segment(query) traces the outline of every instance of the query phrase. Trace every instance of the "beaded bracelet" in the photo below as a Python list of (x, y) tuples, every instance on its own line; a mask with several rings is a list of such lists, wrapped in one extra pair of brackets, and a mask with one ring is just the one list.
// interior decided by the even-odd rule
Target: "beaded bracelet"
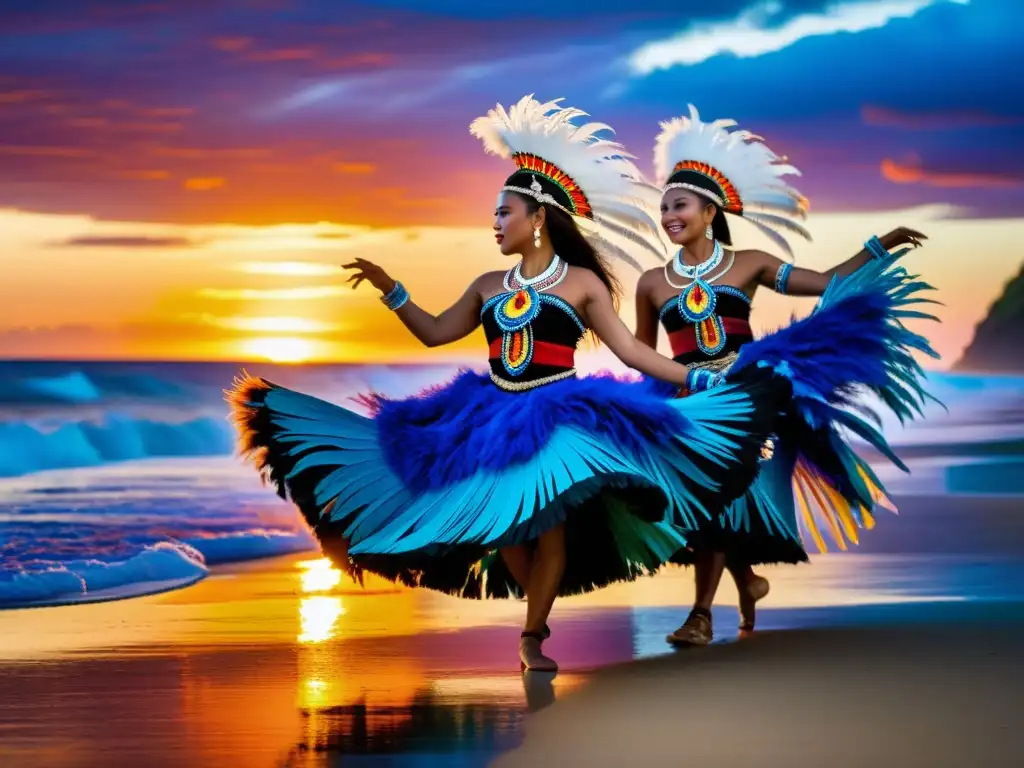
[(693, 369), (691, 368), (687, 374), (685, 388), (691, 392), (698, 392), (718, 386), (722, 381), (722, 375), (705, 369)]
[(788, 263), (783, 263), (778, 267), (775, 279), (775, 292), (782, 294), (786, 294), (790, 272), (792, 268), (792, 265)]
[(882, 244), (877, 236), (872, 236), (864, 245), (874, 259), (885, 261), (890, 259), (891, 255), (887, 249)]
[(382, 302), (392, 311), (396, 311), (406, 304), (410, 300), (410, 295), (401, 282), (396, 282), (392, 290), (386, 294), (380, 297)]

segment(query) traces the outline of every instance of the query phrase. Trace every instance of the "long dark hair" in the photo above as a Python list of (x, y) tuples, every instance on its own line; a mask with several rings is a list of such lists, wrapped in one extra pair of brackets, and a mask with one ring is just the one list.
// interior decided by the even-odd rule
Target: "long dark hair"
[(726, 217), (724, 211), (719, 207), (713, 203), (709, 203), (715, 210), (715, 214), (711, 224), (714, 239), (726, 246), (732, 246), (731, 235)]
[[(555, 253), (569, 265), (587, 269), (595, 273), (611, 294), (614, 307), (618, 310), (622, 292), (621, 286), (603, 258), (581, 232), (569, 214), (553, 206), (544, 206), (546, 213), (546, 227)], [(531, 197), (513, 192), (525, 201), (528, 213), (532, 214), (538, 211), (542, 205), (539, 201)]]

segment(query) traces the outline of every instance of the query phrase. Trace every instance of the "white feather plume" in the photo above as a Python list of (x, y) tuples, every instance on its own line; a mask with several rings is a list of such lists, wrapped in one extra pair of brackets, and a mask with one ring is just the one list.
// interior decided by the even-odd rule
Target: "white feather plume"
[(704, 163), (716, 169), (735, 187), (743, 207), (741, 215), (753, 223), (788, 252), (793, 253), (779, 229), (788, 230), (810, 240), (810, 234), (796, 222), (807, 219), (806, 199), (782, 179), (786, 175), (800, 175), (799, 170), (777, 155), (764, 143), (762, 137), (737, 128), (734, 120), (723, 119), (707, 123), (701, 121), (697, 110), (691, 103), (688, 117), (677, 117), (661, 123), (661, 129), (655, 141), (654, 160), (656, 180), (663, 187), (678, 163), (685, 161)]
[(641, 173), (621, 143), (598, 136), (605, 131), (614, 133), (607, 124), (595, 122), (576, 124), (575, 120), (588, 114), (576, 108), (559, 106), (562, 98), (541, 103), (529, 94), (506, 110), (501, 104), (471, 123), (469, 133), (482, 140), (486, 152), (505, 158), (521, 153), (532, 154), (558, 167), (578, 185), (592, 208), (593, 218), (574, 217), (580, 228), (604, 255), (622, 260), (642, 270), (642, 257), (650, 263), (652, 253), (656, 264), (667, 256), (656, 217), (660, 201), (650, 206), (650, 186), (645, 183)]

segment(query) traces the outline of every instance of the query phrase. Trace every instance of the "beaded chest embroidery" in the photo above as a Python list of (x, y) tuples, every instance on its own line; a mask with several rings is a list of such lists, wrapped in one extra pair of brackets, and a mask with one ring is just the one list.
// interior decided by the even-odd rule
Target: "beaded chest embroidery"
[(506, 291), (491, 298), (484, 304), (483, 311), (492, 309), (496, 323), (502, 332), (501, 359), (502, 366), (511, 377), (520, 376), (529, 366), (534, 356), (535, 342), (532, 324), (545, 304), (558, 306), (570, 316), (583, 331), (583, 326), (572, 306), (558, 296), (541, 293), (562, 282), (567, 272), (567, 265), (556, 258), (551, 267), (535, 279), (525, 280), (519, 274), (518, 267), (506, 274), (504, 284)]
[(521, 374), (528, 366), (531, 360), (533, 351), (533, 333), (531, 324), (540, 312), (541, 298), (537, 291), (529, 285), (514, 291), (498, 295), (494, 307), (494, 317), (503, 334), (501, 361), (506, 371), (513, 376)]
[(675, 301), (667, 302), (661, 312), (662, 317), (671, 307), (675, 306), (683, 318), (694, 325), (697, 348), (706, 356), (715, 356), (726, 346), (727, 336), (721, 316), (716, 313), (718, 294), (725, 294), (737, 297), (749, 304), (751, 300), (743, 291), (731, 286), (712, 286), (697, 277), (694, 282), (680, 293)]

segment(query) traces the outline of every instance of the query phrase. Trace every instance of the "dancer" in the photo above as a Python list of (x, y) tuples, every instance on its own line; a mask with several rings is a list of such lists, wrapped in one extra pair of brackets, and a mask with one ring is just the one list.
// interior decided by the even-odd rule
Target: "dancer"
[[(806, 218), (806, 200), (781, 179), (797, 172), (756, 137), (726, 119), (704, 124), (691, 104), (690, 116), (663, 123), (655, 147), (655, 167), (663, 192), (660, 199), (661, 225), (677, 252), (665, 265), (645, 272), (636, 288), (637, 338), (654, 349), (660, 321), (667, 333), (675, 361), (696, 368), (725, 373), (736, 362), (739, 351), (754, 339), (749, 322), (751, 300), (760, 286), (788, 295), (821, 296), (832, 285), (878, 258), (887, 264), (890, 250), (903, 245), (919, 246), (925, 235), (906, 228), (896, 229), (826, 273), (795, 267), (762, 250), (725, 250), (732, 244), (726, 213), (746, 218), (791, 256), (791, 250), (780, 229), (811, 239), (799, 220)], [(858, 509), (865, 523), (870, 524), (870, 502), (879, 494), (877, 482), (862, 463), (836, 464), (837, 453), (856, 459), (827, 422), (803, 422), (797, 417), (784, 421), (781, 451), (747, 494), (718, 517), (687, 536), (690, 545), (672, 560), (695, 565), (696, 602), (686, 622), (666, 639), (675, 645), (704, 645), (712, 639), (711, 605), (724, 568), (733, 576), (740, 598), (741, 632), (754, 630), (756, 603), (768, 593), (769, 581), (753, 572), (753, 564), (806, 562), (808, 558), (799, 536), (791, 486), (796, 481), (805, 523), (824, 551), (814, 512), (820, 513), (845, 549), (844, 533), (855, 541), (854, 517), (843, 505)], [(855, 336), (863, 328), (853, 325), (828, 337), (819, 337), (815, 348), (802, 350), (794, 346), (788, 354), (805, 354), (810, 364), (831, 365), (847, 354), (857, 358), (873, 340)], [(846, 297), (845, 307), (856, 315), (880, 300), (884, 280), (874, 285), (867, 281)], [(916, 301), (909, 295), (892, 300), (885, 328), (875, 325), (874, 336), (894, 333), (892, 322), (902, 316), (901, 305)], [(896, 335), (895, 342), (930, 353), (918, 337)], [(863, 471), (867, 498), (847, 489)], [(859, 382), (854, 375), (844, 382), (844, 392), (857, 384), (877, 384), (883, 377)], [(888, 382), (897, 387), (917, 377), (913, 370)], [(900, 350), (892, 350), (879, 361), (891, 360)], [(844, 497), (836, 511), (831, 504)]]
[[(500, 105), (470, 127), (489, 152), (513, 159), (516, 169), (500, 189), (493, 228), (501, 254), (523, 257), (510, 270), (480, 275), (453, 306), (436, 316), (415, 304), (406, 289), (377, 265), (361, 258), (348, 264), (354, 289), (366, 281), (382, 292), (382, 302), (428, 347), (454, 342), (483, 325), (489, 348), (489, 373), (463, 372), (447, 385), (402, 401), (368, 395), (372, 418), (246, 375), (228, 393), (244, 452), (283, 495), (298, 504), (329, 557), (357, 577), (365, 569), (403, 582), (469, 597), (525, 591), (528, 609), (518, 651), (522, 669), (555, 671), (558, 665), (541, 651), (554, 598), (655, 571), (686, 543), (683, 533), (746, 491), (759, 469), (761, 448), (789, 394), (789, 382), (762, 369), (730, 384), (710, 380), (638, 342), (616, 313), (617, 285), (595, 246), (627, 258), (626, 247), (660, 251), (656, 224), (637, 202), (640, 175), (618, 144), (597, 137), (604, 125), (572, 123), (582, 112), (525, 97), (507, 112)], [(665, 399), (640, 382), (576, 375), (573, 350), (591, 330), (629, 367), (697, 393), (681, 400)], [(502, 563), (485, 585), (479, 560), (499, 549)]]

